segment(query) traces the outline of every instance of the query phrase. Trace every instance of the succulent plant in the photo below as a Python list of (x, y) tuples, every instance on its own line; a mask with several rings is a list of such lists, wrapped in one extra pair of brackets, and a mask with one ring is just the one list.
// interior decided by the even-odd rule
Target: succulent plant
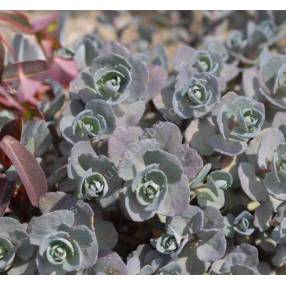
[[(126, 187), (125, 202), (125, 207), (129, 215), (133, 220), (138, 221), (146, 220), (152, 217), (156, 214), (169, 215), (177, 214), (183, 212), (187, 206), (189, 199), (189, 191), (187, 178), (184, 174), (179, 160), (173, 155), (161, 150), (147, 150), (138, 158), (136, 158), (136, 164), (133, 168), (139, 167), (138, 160), (142, 161), (141, 168), (137, 170), (135, 176), (129, 186)], [(124, 179), (126, 173), (124, 164), (119, 169), (119, 174)]]
[(267, 48), (277, 41), (280, 37), (280, 32), (278, 28), (273, 19), (269, 18), (268, 19), (264, 19), (256, 23), (252, 21), (248, 21), (246, 27), (246, 31), (235, 29), (236, 30), (231, 30), (225, 43), (225, 45), (230, 55), (232, 55), (235, 59), (243, 62), (249, 64), (254, 64), (258, 62), (260, 57), (266, 48)]
[[(26, 227), (16, 220), (12, 218), (8, 217), (1, 217), (0, 220), (0, 273), (10, 270), (16, 263), (16, 262), (21, 263), (28, 261), (32, 257), (33, 253), (33, 248), (29, 242), (29, 237), (26, 230)], [(16, 274), (22, 274), (20, 272)]]
[(128, 270), (128, 274), (151, 275), (175, 275), (188, 274), (184, 269), (184, 263), (178, 260), (170, 260), (166, 258), (166, 257), (154, 252), (154, 251), (149, 249), (148, 245), (140, 245), (128, 258), (127, 266)]
[(253, 246), (245, 243), (237, 246), (227, 255), (222, 259), (216, 261), (212, 266), (211, 271), (215, 274), (228, 274), (239, 275), (237, 274), (243, 275), (258, 274), (257, 266), (259, 261), (258, 258), (258, 254), (257, 249)]
[[(76, 21), (85, 16), (93, 17), (93, 13), (77, 13), (57, 12), (31, 20), (29, 15), (12, 11), (0, 11), (0, 22), (6, 27), (0, 38), (0, 275), (43, 275), (47, 274), (86, 275), (267, 275), (286, 273), (286, 72), (285, 40), (286, 30), (285, 11), (156, 11), (151, 12), (117, 11), (96, 11), (95, 28), (90, 20), (88, 28), (92, 33), (82, 36), (80, 30), (69, 35), (67, 48), (64, 34), (66, 21)], [(10, 34), (10, 29), (18, 31)]]
[(87, 140), (91, 140), (96, 141), (100, 140), (105, 139), (113, 132), (116, 126), (115, 120), (115, 116), (112, 109), (105, 101), (101, 100), (92, 100), (84, 106), (78, 101), (74, 101), (71, 103), (70, 110), (71, 114), (63, 117), (60, 123), (60, 127), (62, 135), (69, 143), (73, 144), (80, 141)]
[(280, 199), (284, 200), (285, 198), (284, 186), (285, 176), (285, 162), (286, 143), (281, 143), (283, 144), (278, 145), (277, 149), (274, 152), (272, 160), (272, 167), (271, 172), (268, 173), (265, 177), (264, 181), (263, 181), (269, 193), (274, 196), (278, 199)]
[(202, 274), (197, 272), (203, 271), (196, 268), (196, 263), (204, 265), (212, 261), (215, 261), (224, 255), (226, 248), (226, 239), (223, 231), (224, 225), (223, 218), (218, 210), (212, 207), (208, 207), (204, 210), (203, 210), (196, 206), (189, 206), (181, 216), (175, 216), (168, 221), (169, 225), (175, 230), (178, 235), (187, 235), (190, 237), (179, 254), (179, 258), (187, 258), (187, 270), (192, 274)]
[(45, 214), (39, 217), (34, 217), (29, 224), (28, 229), (31, 244), (37, 247), (37, 253), (36, 260), (38, 272), (41, 274), (62, 274), (69, 273), (92, 267), (96, 262), (98, 254), (98, 245), (94, 231), (90, 229), (85, 225), (74, 225), (75, 221), (74, 213), (72, 211), (64, 210), (60, 210)]
[(86, 87), (78, 95), (85, 103), (93, 99), (101, 99), (112, 105), (120, 103), (125, 100), (133, 101), (140, 98), (145, 91), (145, 84), (148, 79), (148, 71), (146, 65), (132, 57), (128, 50), (116, 43), (103, 48), (98, 57), (93, 60), (91, 66), (80, 74), (79, 80), (83, 81)]
[(155, 239), (151, 239), (150, 243), (158, 252), (164, 254), (174, 256), (178, 255), (187, 241), (189, 237), (180, 235), (169, 225), (167, 225), (167, 231), (159, 237)]
[(95, 57), (98, 56), (98, 51), (102, 45), (102, 41), (98, 35), (94, 34), (88, 34), (83, 37), (83, 38), (76, 42), (74, 49), (74, 58), (76, 62), (80, 69), (83, 69), (92, 65), (92, 62)]
[[(199, 206), (202, 207), (211, 206), (220, 209), (224, 206), (225, 200), (225, 193), (231, 186), (233, 182), (233, 179), (231, 174), (222, 170), (213, 171), (208, 176), (206, 170), (209, 167), (206, 165), (202, 171), (198, 175), (190, 184), (191, 188), (194, 189)], [(204, 183), (205, 177), (207, 175), (206, 179), (206, 183)]]
[(252, 234), (255, 230), (253, 226), (253, 220), (254, 218), (252, 214), (251, 215), (248, 211), (244, 211), (235, 217), (232, 223), (234, 231), (242, 235), (248, 236)]
[(224, 96), (215, 113), (216, 122), (221, 135), (212, 136), (210, 143), (214, 150), (223, 154), (232, 156), (237, 155), (245, 151), (248, 141), (256, 137), (262, 128), (265, 118), (265, 109), (263, 104), (251, 99), (238, 96), (235, 92), (230, 92)]
[[(71, 97), (74, 99), (79, 99), (86, 103), (87, 102), (93, 99), (100, 99), (105, 101), (110, 105), (116, 105), (125, 101), (130, 102), (134, 102), (141, 99), (144, 99), (151, 95), (157, 91), (157, 86), (153, 85), (151, 91), (150, 84), (157, 80), (149, 77), (151, 75), (147, 65), (142, 61), (139, 60), (129, 51), (118, 43), (114, 42), (105, 45), (98, 51), (98, 55), (92, 61), (91, 66), (81, 72), (79, 76), (74, 82), (71, 87), (72, 92)], [(160, 87), (160, 82), (157, 83)]]
[(190, 180), (194, 178), (199, 172), (203, 166), (203, 160), (197, 151), (189, 146), (188, 144), (182, 144), (183, 138), (178, 126), (170, 122), (162, 122), (160, 121), (150, 127), (145, 129), (143, 133), (140, 137), (140, 139), (152, 139), (159, 143), (161, 149), (170, 153), (174, 155), (178, 158), (181, 163), (183, 170), (185, 174)]
[(274, 107), (280, 109), (285, 110), (286, 106), (284, 96), (286, 88), (286, 83), (285, 79), (286, 73), (286, 56), (278, 54), (280, 55), (271, 55), (262, 63), (257, 76), (259, 84), (259, 94), (268, 102)]
[(196, 50), (188, 46), (183, 46), (177, 53), (175, 61), (175, 67), (177, 71), (188, 70), (195, 70), (200, 73), (209, 73), (214, 75), (219, 76), (223, 68), (223, 58), (221, 54), (215, 51), (205, 50), (204, 49), (200, 50)]
[[(182, 118), (199, 118), (207, 114), (215, 105), (219, 101), (220, 97), (220, 93), (217, 81), (215, 77), (210, 74), (206, 73), (194, 75), (189, 76), (182, 74), (179, 73), (173, 97), (173, 105), (175, 113)], [(186, 81), (187, 76), (188, 78)]]
[(178, 249), (180, 242), (174, 235), (166, 234), (165, 234), (160, 237), (152, 241), (157, 251), (161, 253), (168, 254), (174, 253)]
[(112, 161), (107, 157), (103, 155), (98, 156), (88, 141), (82, 141), (75, 144), (71, 150), (70, 158), (68, 158), (67, 171), (67, 177), (62, 182), (60, 186), (61, 191), (73, 192), (76, 197), (85, 201), (96, 202), (105, 207), (113, 202), (118, 196), (118, 192), (121, 187), (121, 181), (117, 174), (118, 170)]
[[(276, 205), (272, 198), (269, 194), (263, 182), (262, 178), (257, 176), (256, 173), (255, 167), (249, 163), (241, 162), (238, 168), (238, 177), (239, 177), (242, 189), (251, 201), (247, 207), (250, 210), (254, 210), (253, 225), (261, 231), (264, 231), (269, 228), (270, 224), (269, 224), (275, 211)], [(248, 214), (247, 215), (250, 219), (252, 215)], [(262, 141), (260, 147), (264, 146)]]

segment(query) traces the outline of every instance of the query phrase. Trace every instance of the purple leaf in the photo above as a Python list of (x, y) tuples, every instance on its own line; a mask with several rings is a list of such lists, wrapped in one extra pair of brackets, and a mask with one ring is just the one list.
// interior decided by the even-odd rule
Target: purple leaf
[(47, 182), (45, 174), (37, 161), (34, 157), (24, 146), (11, 136), (7, 135), (2, 140), (0, 143), (0, 147), (6, 155), (11, 161), (19, 175), (26, 190), (28, 196), (32, 204), (37, 207), (39, 202), (40, 197), (47, 192)]
[(259, 202), (264, 201), (268, 199), (268, 193), (265, 187), (262, 182), (257, 179), (256, 176), (254, 167), (250, 164), (245, 162), (241, 162), (238, 168), (238, 175), (240, 180), (241, 186), (246, 195), (251, 199)]
[(11, 28), (28, 34), (33, 34), (33, 30), (28, 18), (24, 13), (16, 11), (0, 11), (0, 23), (7, 25)]
[(2, 216), (9, 205), (10, 200), (13, 194), (14, 188), (14, 184), (9, 183), (5, 178), (0, 178), (0, 216)]
[(149, 80), (147, 90), (147, 95), (148, 99), (152, 99), (153, 98), (160, 93), (161, 89), (165, 86), (167, 79), (167, 72), (157, 65), (150, 65), (148, 66), (149, 76)]
[(54, 57), (53, 61), (49, 69), (48, 73), (51, 78), (59, 82), (64, 85), (69, 85), (70, 81), (74, 79), (78, 73), (78, 69), (77, 69), (75, 61), (58, 57)]
[(41, 80), (46, 79), (48, 67), (46, 61), (42, 60), (35, 60), (33, 61), (27, 61), (19, 63), (14, 64), (10, 64), (6, 66), (3, 72), (2, 79), (3, 83), (8, 84), (12, 84), (16, 88), (19, 84), (21, 80), (22, 76), (21, 72), (23, 73), (26, 78), (30, 78), (36, 80)]

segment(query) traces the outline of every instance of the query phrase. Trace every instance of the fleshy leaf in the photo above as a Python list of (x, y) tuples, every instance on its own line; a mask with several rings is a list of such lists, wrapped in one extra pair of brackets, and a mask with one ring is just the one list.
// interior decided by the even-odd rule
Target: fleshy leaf
[(268, 199), (268, 193), (263, 183), (256, 178), (255, 170), (254, 168), (251, 164), (244, 162), (243, 162), (239, 165), (238, 169), (238, 173), (241, 185), (243, 190), (246, 194), (250, 198), (255, 201), (261, 202), (264, 201)]

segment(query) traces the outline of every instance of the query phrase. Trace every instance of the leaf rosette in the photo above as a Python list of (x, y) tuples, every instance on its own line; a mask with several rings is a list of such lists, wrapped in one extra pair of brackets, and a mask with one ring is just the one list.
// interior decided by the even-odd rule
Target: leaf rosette
[(221, 135), (216, 135), (211, 138), (210, 143), (214, 150), (223, 154), (233, 156), (237, 155), (245, 151), (248, 141), (256, 137), (260, 132), (265, 120), (265, 109), (263, 104), (252, 99), (238, 96), (235, 92), (230, 92), (225, 95), (215, 112), (216, 122)]
[(114, 130), (116, 126), (114, 113), (112, 109), (105, 101), (101, 100), (92, 100), (84, 106), (78, 101), (73, 101), (69, 107), (71, 113), (66, 115), (61, 119), (60, 126), (61, 133), (65, 140), (72, 144), (80, 141), (87, 140), (97, 141), (106, 139)]
[(67, 192), (72, 192), (80, 199), (86, 201), (99, 203), (103, 208), (114, 202), (117, 199), (119, 190), (121, 186), (121, 179), (117, 176), (118, 169), (110, 159), (102, 154), (98, 156), (91, 146), (89, 142), (83, 141), (75, 144), (71, 150), (67, 166), (67, 177), (61, 182), (60, 187), (61, 190)]
[[(175, 113), (184, 119), (189, 118), (199, 118), (207, 114), (213, 108), (220, 98), (220, 94), (218, 86), (218, 83), (216, 78), (210, 74), (198, 74), (192, 76), (187, 81), (179, 82), (183, 80), (178, 80), (173, 97), (173, 104)], [(179, 73), (178, 77), (183, 77)]]
[(272, 19), (266, 19), (256, 23), (250, 20), (246, 26), (246, 33), (241, 30), (231, 30), (226, 40), (225, 45), (230, 55), (246, 64), (257, 64), (259, 57), (263, 52), (263, 50), (273, 44), (280, 37), (279, 32), (275, 23)]
[(175, 69), (178, 71), (188, 70), (191, 71), (196, 71), (199, 73), (209, 73), (217, 77), (218, 77), (223, 69), (223, 64), (224, 60), (220, 52), (204, 49), (196, 50), (188, 46), (184, 46), (178, 50), (175, 60)]
[[(132, 180), (126, 188), (125, 200), (125, 209), (133, 221), (141, 221), (149, 219), (156, 214), (169, 215), (173, 215), (182, 212), (187, 206), (189, 199), (189, 194), (188, 181), (186, 176), (183, 172), (182, 167), (179, 161), (174, 155), (162, 150), (150, 150), (146, 149), (141, 156), (133, 159), (131, 163), (132, 168), (137, 167), (136, 173), (134, 178), (128, 177)], [(126, 176), (126, 167), (122, 164), (119, 170), (119, 174)], [(136, 159), (136, 166), (134, 164)]]
[(1, 217), (0, 220), (0, 273), (12, 269), (16, 262), (20, 263), (24, 263), (32, 257), (33, 253), (33, 249), (29, 242), (29, 237), (26, 231), (26, 227), (16, 220), (12, 218), (6, 217)]
[(110, 105), (116, 105), (122, 103), (123, 101), (134, 102), (139, 99), (142, 98), (146, 90), (146, 84), (148, 81), (148, 70), (146, 64), (135, 57), (124, 47), (117, 43), (112, 43), (103, 47), (99, 51), (99, 55), (93, 59), (91, 66), (82, 71), (78, 78), (72, 84), (72, 92), (71, 97), (74, 99), (80, 99), (84, 102), (87, 102), (93, 99), (100, 99), (105, 101)]
[(224, 274), (243, 275), (258, 274), (258, 270), (257, 267), (259, 262), (257, 249), (254, 246), (244, 243), (237, 246), (228, 253), (225, 257), (214, 262), (211, 268), (211, 273), (216, 274)]
[(208, 266), (210, 262), (215, 261), (224, 256), (226, 249), (226, 239), (223, 231), (224, 225), (223, 218), (219, 210), (209, 206), (203, 210), (196, 206), (189, 206), (181, 215), (168, 218), (167, 223), (179, 237), (185, 237), (186, 239), (183, 244), (182, 248), (178, 254), (179, 260), (186, 259), (186, 269), (191, 274), (202, 274)]
[(269, 58), (262, 63), (258, 73), (259, 90), (259, 94), (266, 100), (274, 107), (282, 110), (286, 110), (286, 99), (285, 95), (286, 89), (286, 57), (283, 55), (277, 54), (279, 55), (269, 55)]
[(254, 226), (253, 228), (253, 223), (254, 217), (252, 214), (247, 211), (244, 211), (234, 218), (233, 223), (233, 229), (238, 233), (242, 235), (248, 236), (252, 234), (255, 230)]
[(38, 248), (36, 259), (37, 267), (39, 274), (61, 274), (70, 273), (92, 267), (96, 262), (98, 254), (98, 246), (96, 237), (94, 231), (89, 228), (85, 225), (76, 225), (74, 213), (72, 211), (64, 210), (60, 210), (45, 214), (39, 217), (34, 217), (30, 222), (28, 228), (30, 235), (30, 243)]
[(166, 233), (163, 234), (159, 237), (155, 239), (151, 239), (150, 242), (153, 247), (160, 253), (167, 255), (169, 255), (172, 257), (176, 257), (181, 251), (188, 240), (188, 235), (184, 235), (184, 236), (180, 235), (169, 225), (167, 225), (167, 228)]
[[(198, 205), (202, 207), (211, 206), (220, 209), (224, 207), (225, 199), (225, 193), (232, 185), (233, 179), (231, 174), (222, 170), (213, 171), (207, 176), (208, 169), (209, 171), (210, 166), (206, 165), (205, 166), (194, 180), (191, 181), (190, 186), (195, 192), (198, 203)], [(206, 184), (204, 182), (206, 178)]]

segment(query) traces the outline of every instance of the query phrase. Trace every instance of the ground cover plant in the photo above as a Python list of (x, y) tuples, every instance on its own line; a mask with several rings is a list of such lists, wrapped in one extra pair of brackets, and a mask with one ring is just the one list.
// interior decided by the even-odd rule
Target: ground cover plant
[(282, 11), (200, 11), (122, 12), (118, 11), (29, 13), (0, 11), (0, 274), (6, 274), (142, 275), (204, 274), (286, 274), (286, 13)]

